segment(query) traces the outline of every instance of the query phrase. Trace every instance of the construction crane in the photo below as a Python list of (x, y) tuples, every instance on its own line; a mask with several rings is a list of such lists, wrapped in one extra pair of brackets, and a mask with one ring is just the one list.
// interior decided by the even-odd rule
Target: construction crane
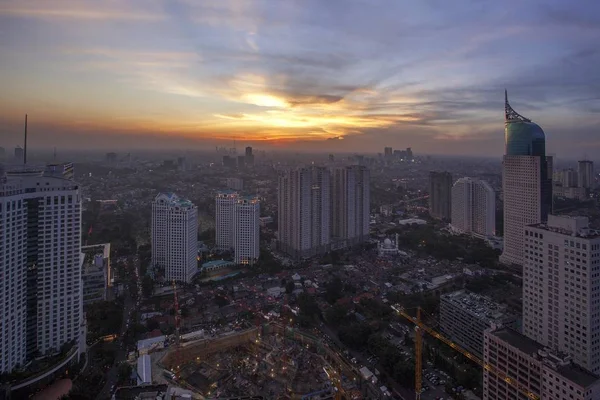
[(515, 388), (523, 394), (529, 399), (534, 400), (540, 400), (539, 396), (528, 390), (528, 388), (522, 385), (516, 380), (508, 376), (503, 372), (488, 364), (474, 355), (443, 336), (441, 334), (430, 328), (421, 321), (421, 310), (419, 306), (417, 309), (417, 317), (410, 316), (403, 307), (399, 305), (395, 305), (391, 307), (396, 312), (416, 325), (415, 350), (415, 387), (416, 399), (419, 400), (422, 387), (422, 335), (424, 331), (434, 338), (441, 341), (470, 360), (478, 364), (486, 371), (493, 374)]

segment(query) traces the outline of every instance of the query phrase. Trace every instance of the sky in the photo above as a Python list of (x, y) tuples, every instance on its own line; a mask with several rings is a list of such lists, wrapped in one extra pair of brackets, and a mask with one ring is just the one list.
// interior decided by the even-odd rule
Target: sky
[(383, 147), (410, 148), (418, 154), (502, 156), (504, 88), (514, 109), (541, 125), (546, 132), (548, 152), (567, 157), (591, 156), (600, 149), (600, 3), (595, 0), (418, 0), (0, 0), (0, 145), (10, 149), (21, 142), (24, 114), (28, 112), (31, 147), (57, 146), (61, 148), (198, 148), (205, 146), (251, 145), (257, 148), (366, 153), (383, 152)]

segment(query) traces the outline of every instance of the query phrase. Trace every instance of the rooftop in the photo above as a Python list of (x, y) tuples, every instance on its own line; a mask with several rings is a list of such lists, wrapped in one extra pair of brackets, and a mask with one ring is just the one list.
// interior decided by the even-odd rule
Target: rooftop
[(506, 312), (507, 306), (494, 302), (490, 298), (467, 291), (463, 290), (458, 291), (440, 296), (441, 298), (466, 311), (479, 319), (486, 320), (489, 324), (503, 319), (510, 316)]
[(175, 207), (182, 207), (186, 208), (195, 207), (193, 203), (190, 200), (183, 198), (178, 197), (177, 195), (171, 192), (166, 192), (168, 193), (159, 193), (156, 198), (157, 201), (160, 197), (168, 202), (170, 206)]
[[(490, 333), (508, 344), (537, 359), (549, 361), (553, 359), (558, 359), (562, 358), (549, 352), (541, 344), (509, 328), (500, 328)], [(543, 363), (568, 380), (584, 388), (591, 386), (599, 380), (599, 377), (588, 371), (570, 362), (563, 365), (552, 365), (548, 362)]]
[(529, 225), (530, 227), (573, 237), (592, 239), (600, 237), (600, 230), (592, 229), (589, 228), (589, 220), (587, 217), (577, 216), (570, 216), (562, 215), (558, 216), (554, 215), (549, 215), (547, 223), (541, 223)]

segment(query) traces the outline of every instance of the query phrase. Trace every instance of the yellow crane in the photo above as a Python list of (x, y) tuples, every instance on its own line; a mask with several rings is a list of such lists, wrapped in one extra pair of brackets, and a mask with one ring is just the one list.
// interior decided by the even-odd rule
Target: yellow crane
[(399, 305), (395, 305), (391, 308), (400, 315), (415, 324), (416, 328), (415, 345), (415, 387), (416, 399), (419, 400), (420, 398), (422, 386), (422, 335), (424, 331), (436, 339), (441, 341), (460, 353), (470, 360), (476, 363), (488, 372), (493, 374), (506, 382), (518, 390), (529, 399), (534, 400), (540, 400), (539, 396), (528, 390), (528, 388), (522, 385), (516, 380), (508, 376), (491, 365), (486, 363), (474, 355), (443, 336), (441, 334), (430, 328), (421, 321), (421, 310), (419, 306), (417, 309), (417, 317), (410, 316), (403, 307)]

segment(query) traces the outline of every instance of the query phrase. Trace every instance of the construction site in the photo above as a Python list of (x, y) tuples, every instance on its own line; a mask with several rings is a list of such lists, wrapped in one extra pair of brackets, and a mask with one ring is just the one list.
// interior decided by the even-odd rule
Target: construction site
[(168, 372), (178, 385), (207, 398), (214, 398), (248, 396), (260, 396), (271, 399), (363, 399), (368, 385), (362, 385), (359, 372), (334, 351), (322, 343), (319, 339), (308, 334), (275, 323), (271, 323), (243, 331), (215, 338), (183, 343), (166, 350), (156, 366)]

